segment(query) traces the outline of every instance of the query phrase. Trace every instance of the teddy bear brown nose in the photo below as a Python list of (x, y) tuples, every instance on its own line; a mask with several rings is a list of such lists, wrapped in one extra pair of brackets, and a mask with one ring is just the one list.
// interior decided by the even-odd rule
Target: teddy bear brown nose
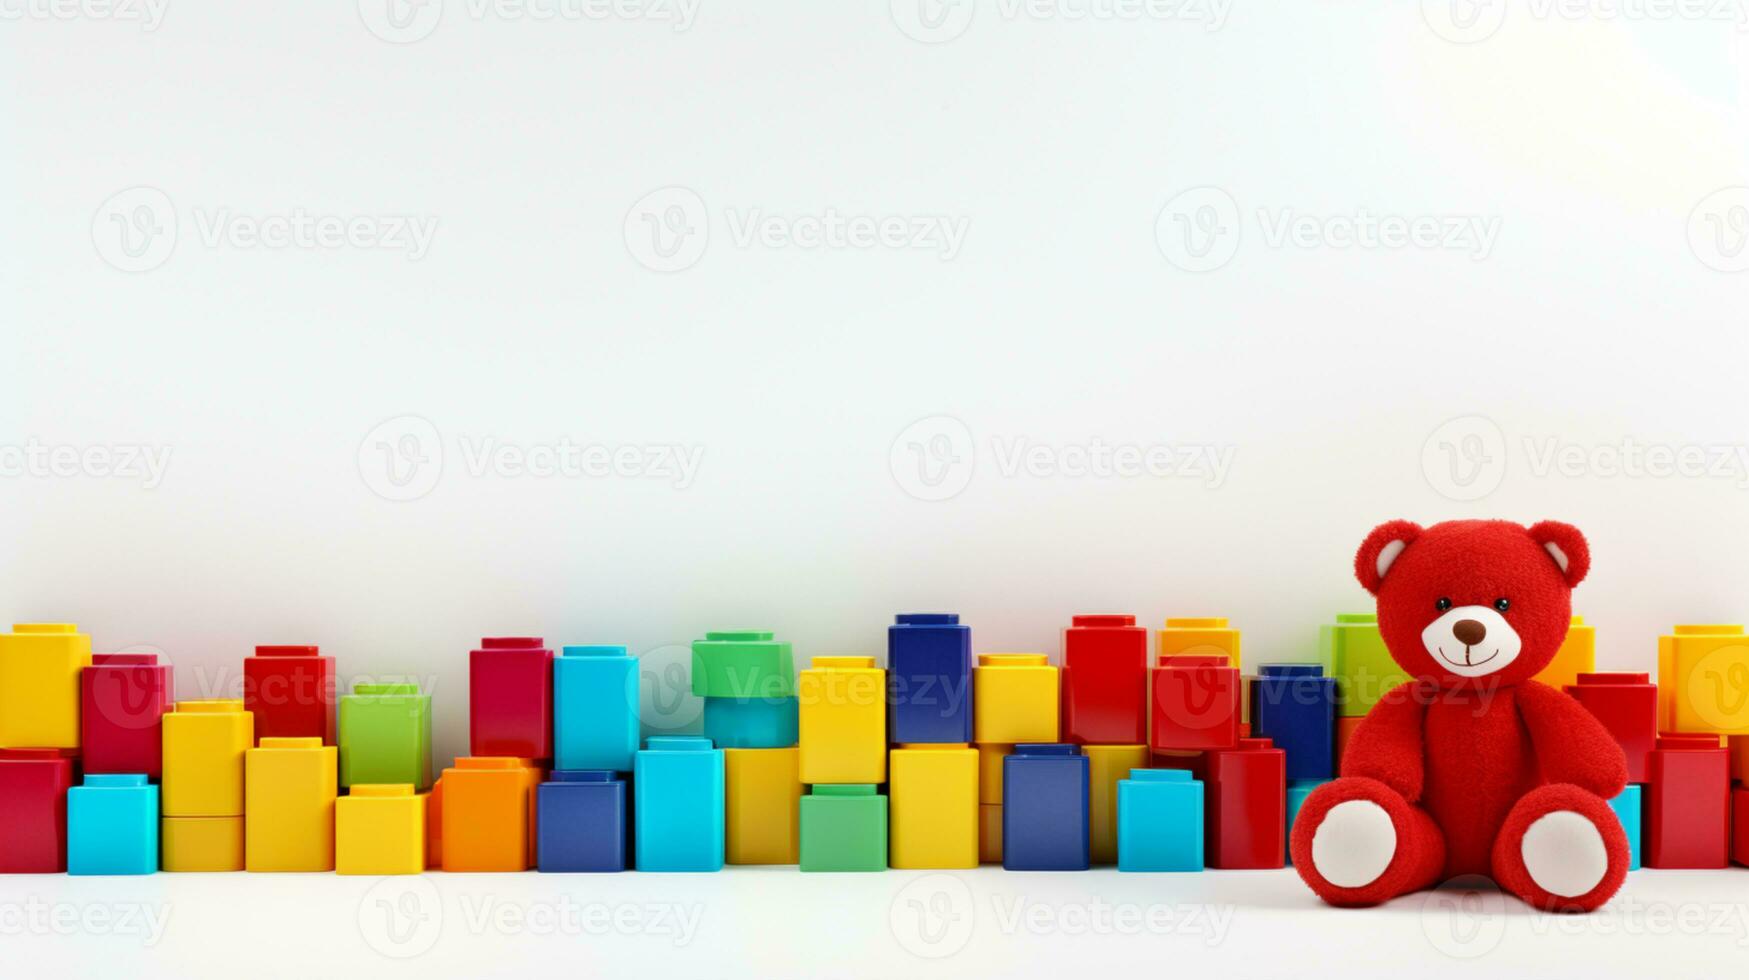
[(1486, 628), (1481, 622), (1471, 619), (1464, 619), (1456, 622), (1452, 628), (1454, 637), (1466, 646), (1473, 646), (1481, 642), (1486, 636)]

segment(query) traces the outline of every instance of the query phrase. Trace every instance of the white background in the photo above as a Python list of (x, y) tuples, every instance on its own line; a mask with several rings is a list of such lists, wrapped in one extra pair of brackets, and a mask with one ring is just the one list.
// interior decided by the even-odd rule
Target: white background
[[(1749, 403), (1742, 397), (1749, 226), (1744, 6), (1267, 3), (1018, 5), (1010, 0), (528, 7), (453, 0), (390, 11), (380, 0), (109, 6), (2, 0), (5, 261), (0, 262), (0, 619), (78, 621), (100, 650), (157, 649), (176, 664), (181, 697), (226, 693), (254, 643), (319, 643), (348, 679), (411, 674), (434, 691), (441, 761), (465, 749), (466, 653), (482, 634), (535, 633), (557, 644), (620, 642), (643, 654), (663, 726), (692, 720), (667, 668), (704, 629), (759, 625), (795, 642), (797, 654), (878, 653), (895, 611), (960, 611), (982, 651), (1049, 651), (1073, 612), (1230, 616), (1244, 631), (1247, 663), (1311, 658), (1320, 621), (1367, 605), (1349, 570), (1354, 547), (1377, 521), (1484, 516), (1572, 520), (1592, 538), (1594, 574), (1576, 596), (1608, 667), (1650, 669), (1656, 636), (1674, 623), (1743, 620)], [(643, 970), (911, 968), (904, 949), (840, 956), (818, 929), (812, 960), (705, 931), (703, 961), (629, 956)], [(699, 462), (689, 480), (648, 472), (533, 475), (471, 458), (482, 444), (542, 456), (563, 441), (646, 455), (677, 446)], [(206, 954), (234, 890), (275, 902), (277, 884), (142, 884), (186, 896), (172, 967)], [(1329, 917), (1284, 873), (1257, 900), (1343, 923), (1330, 955), (1359, 970), (1352, 937), (1410, 929), (1389, 915)], [(1087, 453), (1119, 446), (1197, 453), (1198, 472), (1082, 473)], [(1304, 967), (1303, 949), (1260, 933), (1226, 949), (1259, 975)], [(840, 915), (878, 922), (905, 877), (856, 885)], [(791, 879), (759, 892), (780, 919), (838, 890)], [(813, 239), (830, 217), (904, 228), (900, 243)], [(1044, 957), (979, 942), (955, 969), (1026, 970)], [(1353, 242), (1351, 224), (1439, 230), (1423, 244)], [(264, 244), (253, 234), (320, 217), (347, 234)], [(1034, 879), (1041, 901), (1118, 878)], [(341, 886), (323, 877), (300, 884), (298, 915)], [(167, 465), (148, 475), (115, 464), (141, 446)], [(1201, 881), (1185, 888), (1253, 902), (1249, 885)], [(45, 879), (3, 889), (51, 898), (74, 884)], [(943, 225), (964, 231), (955, 248), (909, 232)], [(1631, 885), (1681, 900), (1681, 875)], [(431, 233), (416, 252), (396, 233), (405, 218)], [(1123, 963), (1160, 962), (1153, 949), (1113, 947)], [(1043, 447), (1031, 467), (1011, 465), (1015, 446)], [(1445, 227), (1492, 231), (1445, 242)]]

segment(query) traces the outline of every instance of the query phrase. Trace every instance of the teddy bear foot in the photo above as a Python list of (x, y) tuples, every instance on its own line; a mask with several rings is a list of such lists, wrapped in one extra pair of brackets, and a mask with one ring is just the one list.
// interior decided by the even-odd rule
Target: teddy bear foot
[(1351, 776), (1328, 783), (1311, 793), (1296, 818), (1291, 845), (1295, 869), (1318, 896), (1330, 904), (1349, 907), (1374, 905), (1430, 884), (1444, 860), (1444, 838), (1427, 814), (1379, 781)]
[(1494, 878), (1504, 887), (1532, 906), (1549, 911), (1580, 912), (1595, 910), (1615, 894), (1624, 879), (1629, 860), (1627, 838), (1606, 803), (1596, 795), (1571, 785), (1555, 784), (1537, 788), (1522, 798), (1508, 815), (1496, 839), (1492, 860)]

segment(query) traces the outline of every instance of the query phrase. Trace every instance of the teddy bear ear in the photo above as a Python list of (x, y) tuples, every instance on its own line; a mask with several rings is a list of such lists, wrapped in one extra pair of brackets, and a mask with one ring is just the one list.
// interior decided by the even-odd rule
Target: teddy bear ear
[(1388, 571), (1405, 548), (1419, 537), (1423, 530), (1422, 526), (1406, 520), (1396, 520), (1379, 525), (1365, 539), (1357, 552), (1355, 560), (1355, 573), (1362, 586), (1370, 593), (1376, 595)]
[(1527, 528), (1531, 538), (1544, 548), (1561, 572), (1569, 588), (1577, 586), (1587, 575), (1590, 563), (1589, 549), (1585, 536), (1573, 525), (1554, 521), (1542, 521)]

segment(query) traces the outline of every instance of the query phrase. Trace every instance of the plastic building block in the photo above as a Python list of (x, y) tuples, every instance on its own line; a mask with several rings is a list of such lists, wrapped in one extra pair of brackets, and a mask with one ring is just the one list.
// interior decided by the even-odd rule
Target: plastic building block
[(1134, 769), (1146, 768), (1149, 763), (1149, 752), (1146, 744), (1128, 745), (1087, 745), (1080, 748), (1088, 760), (1090, 775), (1089, 800), (1090, 838), (1090, 857), (1093, 864), (1114, 864), (1117, 860), (1117, 785)]
[(1090, 824), (1088, 802), (1090, 775), (1088, 760), (1074, 745), (1064, 744), (1017, 744), (1005, 762), (1002, 840), (1003, 866), (1011, 870), (1087, 870), (1090, 865)]
[(1551, 662), (1531, 678), (1558, 690), (1577, 683), (1578, 675), (1595, 672), (1595, 628), (1585, 624), (1582, 616), (1574, 615), (1571, 620), (1568, 633)]
[(1579, 674), (1574, 684), (1563, 689), (1591, 712), (1615, 738), (1626, 756), (1630, 782), (1641, 783), (1648, 780), (1648, 761), (1657, 739), (1657, 691), (1646, 673), (1605, 672)]
[(87, 774), (82, 785), (70, 788), (67, 795), (67, 871), (73, 875), (142, 875), (156, 873), (159, 867), (159, 787), (150, 783), (144, 774)]
[(1649, 761), (1649, 779), (1643, 826), (1643, 863), (1650, 868), (1722, 868), (1728, 864), (1731, 816), (1728, 755), (1716, 735), (1661, 734)]
[(1629, 843), (1630, 855), (1629, 870), (1639, 870), (1642, 866), (1642, 837), (1643, 787), (1638, 784), (1629, 784), (1615, 797), (1608, 802), (1621, 824)]
[(400, 875), (421, 873), (426, 867), (426, 832), (428, 795), (416, 793), (413, 783), (397, 784), (359, 784), (351, 787), (349, 794), (337, 799), (335, 813), (335, 871), (343, 875)]
[(1128, 872), (1187, 872), (1204, 870), (1204, 785), (1184, 769), (1135, 769), (1118, 786), (1118, 870)]
[(985, 743), (975, 746), (979, 755), (979, 802), (985, 805), (1000, 805), (1003, 800), (1003, 776), (1004, 760), (1012, 752), (1013, 746), (1009, 744)]
[(565, 646), (553, 662), (553, 695), (555, 768), (559, 770), (605, 770), (629, 772), (640, 743), (640, 675), (638, 661), (622, 646)]
[(553, 655), (540, 638), (528, 637), (483, 638), (481, 646), (470, 653), (470, 753), (476, 757), (506, 757), (539, 760), (552, 758), (552, 702)]
[(23, 873), (57, 873), (67, 870), (67, 794), (74, 778), (74, 762), (68, 749), (0, 749), (0, 874)]
[(1740, 624), (1720, 625), (1676, 625), (1672, 634), (1660, 637), (1658, 669), (1659, 726), (1661, 731), (1689, 733), (1749, 734), (1749, 638)]
[(244, 659), (244, 707), (254, 715), (257, 742), (270, 738), (319, 738), (327, 745), (335, 745), (337, 697), (334, 657), (321, 656), (317, 646), (256, 646), (254, 655)]
[(1064, 636), (1061, 717), (1062, 739), (1077, 744), (1133, 744), (1147, 741), (1148, 680), (1147, 631), (1130, 615), (1075, 615)]
[(708, 697), (703, 699), (703, 734), (719, 748), (787, 748), (797, 744), (799, 733), (799, 714), (797, 697), (792, 696), (765, 698), (745, 698)]
[(11, 634), (0, 634), (0, 748), (80, 748), (81, 671), (91, 663), (90, 636), (78, 633), (75, 624), (26, 623), (14, 625)]
[(627, 869), (628, 792), (626, 783), (615, 770), (554, 770), (537, 791), (539, 818), (537, 869), (543, 872), (619, 872)]
[(1335, 680), (1323, 675), (1323, 666), (1312, 664), (1267, 664), (1260, 667), (1258, 676), (1249, 680), (1250, 712), (1250, 735), (1269, 739), (1286, 753), (1287, 779), (1292, 780), (1326, 780), (1335, 776)]
[(1340, 773), (1342, 754), (1354, 732), (1364, 717), (1343, 716), (1339, 715), (1336, 720), (1335, 753), (1335, 759), (1338, 775)]
[(162, 812), (165, 817), (218, 817), (241, 816), (245, 813), (245, 752), (254, 745), (252, 714), (244, 709), (241, 699), (179, 701), (163, 720)]
[(979, 863), (978, 751), (966, 744), (926, 743), (896, 747), (889, 758), (890, 866), (899, 869), (955, 869), (976, 867)]
[(352, 692), (339, 698), (338, 742), (341, 786), (411, 784), (417, 792), (431, 786), (431, 695), (420, 693), (417, 683), (357, 683)]
[[(801, 781), (811, 784), (878, 784), (886, 781), (887, 744), (886, 737), (886, 671), (876, 666), (873, 657), (841, 656), (817, 656), (798, 679), (800, 770)], [(884, 826), (885, 802), (881, 803)]]
[(1221, 655), (1204, 656), (1181, 654), (1161, 657), (1151, 677), (1153, 723), (1150, 744), (1154, 750), (1203, 750), (1233, 747), (1239, 738), (1241, 686), (1239, 672)]
[(1285, 754), (1266, 739), (1246, 738), (1235, 749), (1210, 752), (1207, 809), (1207, 863), (1210, 868), (1237, 869), (1283, 868), (1286, 842), (1285, 789)]
[(173, 702), (171, 666), (157, 663), (156, 654), (95, 654), (80, 678), (81, 769), (86, 773), (144, 774), (153, 780), (162, 777), (162, 718)]
[(636, 868), (640, 871), (707, 872), (721, 870), (725, 862), (725, 819), (726, 803), (724, 750), (713, 748), (708, 739), (684, 736), (652, 736), (635, 758), (633, 779)]
[(245, 869), (245, 821), (243, 815), (208, 817), (164, 817), (160, 823), (160, 854), (162, 869), (167, 872), (239, 872)]
[(1732, 862), (1739, 865), (1749, 865), (1749, 788), (1737, 787), (1732, 790)]
[(774, 640), (772, 631), (710, 631), (704, 639), (693, 642), (691, 683), (693, 695), (706, 698), (766, 699), (793, 697), (795, 693), (795, 675), (791, 643)]
[(728, 748), (723, 750), (726, 782), (726, 862), (737, 865), (785, 865), (798, 863), (799, 845), (798, 810), (803, 788), (799, 775), (798, 748)]
[(817, 784), (799, 803), (800, 842), (799, 865), (802, 872), (840, 872), (881, 871), (887, 869), (888, 801), (873, 784)]
[[(1292, 829), (1300, 809), (1313, 790), (1328, 780), (1297, 780), (1289, 779), (1286, 788), (1286, 836), (1291, 839)], [(1291, 865), (1291, 852), (1285, 852), (1285, 863)]]
[(1188, 655), (1201, 657), (1218, 656), (1224, 657), (1230, 666), (1238, 670), (1242, 665), (1241, 656), (1240, 631), (1230, 627), (1226, 617), (1176, 617), (1166, 619), (1164, 628), (1158, 632), (1157, 655), (1162, 658)]
[(915, 613), (898, 615), (888, 630), (888, 737), (894, 744), (963, 744), (973, 742), (972, 663), (969, 627), (960, 624), (958, 614)]
[(305, 872), (332, 871), (335, 867), (335, 814), (338, 780), (338, 748), (325, 744), (319, 736), (262, 739), (258, 746), (247, 751), (245, 759), (245, 869), (251, 872)]
[(466, 757), (457, 759), (454, 767), (443, 770), (440, 811), (442, 823), (441, 849), (443, 870), (450, 872), (508, 872), (529, 870), (534, 842), (530, 829), (537, 829), (533, 797), (542, 776), (529, 760), (512, 757)]
[(1337, 714), (1343, 717), (1363, 717), (1390, 690), (1410, 680), (1410, 676), (1392, 659), (1378, 630), (1376, 613), (1349, 613), (1337, 615), (1335, 624), (1322, 626), (1320, 630), (1320, 658), (1337, 684), (1338, 703)]
[(979, 856), (981, 864), (1001, 864), (1003, 860), (1003, 805), (998, 804), (979, 804)]
[(1189, 772), (1192, 778), (1207, 783), (1207, 752), (1184, 750), (1150, 750), (1149, 768), (1158, 769), (1181, 769)]
[(1050, 665), (1045, 654), (1012, 653), (988, 653), (979, 655), (973, 678), (974, 708), (974, 741), (978, 743), (1050, 743), (1058, 740), (1060, 696), (1058, 669)]

